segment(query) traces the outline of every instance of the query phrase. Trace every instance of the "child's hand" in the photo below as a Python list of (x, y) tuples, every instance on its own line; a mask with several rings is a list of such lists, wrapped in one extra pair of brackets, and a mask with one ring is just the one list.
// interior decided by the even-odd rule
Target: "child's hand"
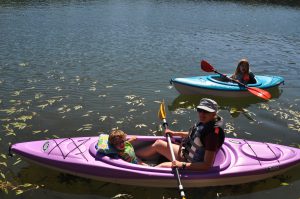
[(136, 136), (131, 136), (129, 140), (127, 141), (130, 142), (134, 141), (138, 138)]
[(137, 139), (137, 137), (136, 136), (132, 136), (131, 139), (133, 141)]

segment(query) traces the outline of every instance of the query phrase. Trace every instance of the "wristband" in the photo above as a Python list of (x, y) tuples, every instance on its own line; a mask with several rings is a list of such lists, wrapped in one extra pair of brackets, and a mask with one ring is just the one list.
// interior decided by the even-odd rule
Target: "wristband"
[(182, 162), (182, 169), (185, 169), (186, 167), (186, 162)]

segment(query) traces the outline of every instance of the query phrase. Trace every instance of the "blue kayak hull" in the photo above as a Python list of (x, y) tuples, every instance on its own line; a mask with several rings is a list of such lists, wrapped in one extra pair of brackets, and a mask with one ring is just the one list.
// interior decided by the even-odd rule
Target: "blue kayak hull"
[[(211, 75), (207, 76), (200, 76), (181, 78), (175, 78), (170, 81), (174, 86), (179, 93), (186, 95), (192, 95), (203, 94), (222, 97), (247, 97), (253, 95), (249, 92), (248, 92), (246, 88), (238, 85), (237, 83), (225, 81), (218, 75)], [(255, 76), (257, 83), (253, 84), (248, 84), (249, 87), (255, 87), (267, 90), (275, 88), (284, 83), (284, 78), (277, 76)]]

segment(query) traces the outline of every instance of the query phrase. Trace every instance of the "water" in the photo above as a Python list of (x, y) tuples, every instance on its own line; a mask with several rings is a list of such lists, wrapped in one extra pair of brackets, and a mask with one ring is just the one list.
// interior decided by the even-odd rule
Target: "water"
[[(185, 130), (197, 119), (193, 109), (201, 97), (181, 96), (168, 82), (172, 78), (207, 74), (199, 68), (199, 60), (206, 59), (222, 73), (232, 73), (239, 59), (247, 57), (255, 74), (279, 75), (285, 77), (285, 84), (270, 102), (265, 102), (255, 99), (240, 100), (216, 99), (220, 105), (220, 113), (226, 121), (227, 136), (276, 143), (298, 147), (300, 141), (299, 108), (300, 14), (298, 2), (293, 1), (283, 2), (275, 1), (271, 4), (260, 1), (246, 2), (224, 1), (154, 1), (150, 0), (134, 1), (1, 1), (0, 6), (0, 114), (1, 123), (0, 153), (6, 154), (9, 143), (57, 137), (91, 136), (118, 127), (131, 134), (154, 135), (160, 122), (157, 118), (158, 102), (164, 99), (168, 107), (167, 116), (172, 129)], [(71, 176), (55, 171), (29, 164), (25, 161), (18, 162), (17, 157), (5, 159), (1, 155), (0, 162), (1, 173), (5, 175), (5, 181), (12, 183), (9, 194), (0, 193), (1, 198), (16, 198), (14, 186), (30, 183), (29, 188), (17, 188), (23, 190), (31, 189), (23, 193), (23, 198), (52, 198), (56, 197), (73, 198), (109, 198), (123, 194), (118, 198), (178, 198), (177, 189), (166, 189), (135, 187), (94, 181)], [(187, 189), (188, 198), (267, 198), (298, 198), (300, 183), (299, 168), (295, 168), (281, 176), (249, 184), (211, 188)]]

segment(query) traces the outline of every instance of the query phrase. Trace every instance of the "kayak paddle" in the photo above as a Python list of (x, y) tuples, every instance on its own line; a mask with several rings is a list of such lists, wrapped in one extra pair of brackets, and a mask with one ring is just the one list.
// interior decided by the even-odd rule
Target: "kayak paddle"
[(262, 98), (266, 100), (269, 100), (271, 98), (271, 94), (267, 91), (256, 87), (250, 87), (245, 84), (242, 83), (221, 73), (220, 73), (214, 69), (214, 67), (207, 62), (208, 61), (202, 60), (201, 63), (201, 69), (205, 71), (206, 72), (213, 72), (218, 74), (242, 86), (246, 88), (249, 92), (258, 97)]
[[(163, 125), (165, 129), (169, 128), (166, 120), (166, 114), (165, 110), (164, 101), (160, 104), (160, 108), (158, 113), (158, 117), (163, 121)], [(181, 182), (179, 171), (177, 167), (173, 168), (175, 170), (175, 174), (177, 179), (179, 192), (182, 199), (186, 199), (182, 183)], [(167, 139), (170, 152), (171, 152), (172, 160), (173, 161), (177, 160), (175, 158), (174, 151), (173, 151), (171, 139), (170, 134), (166, 134)]]

